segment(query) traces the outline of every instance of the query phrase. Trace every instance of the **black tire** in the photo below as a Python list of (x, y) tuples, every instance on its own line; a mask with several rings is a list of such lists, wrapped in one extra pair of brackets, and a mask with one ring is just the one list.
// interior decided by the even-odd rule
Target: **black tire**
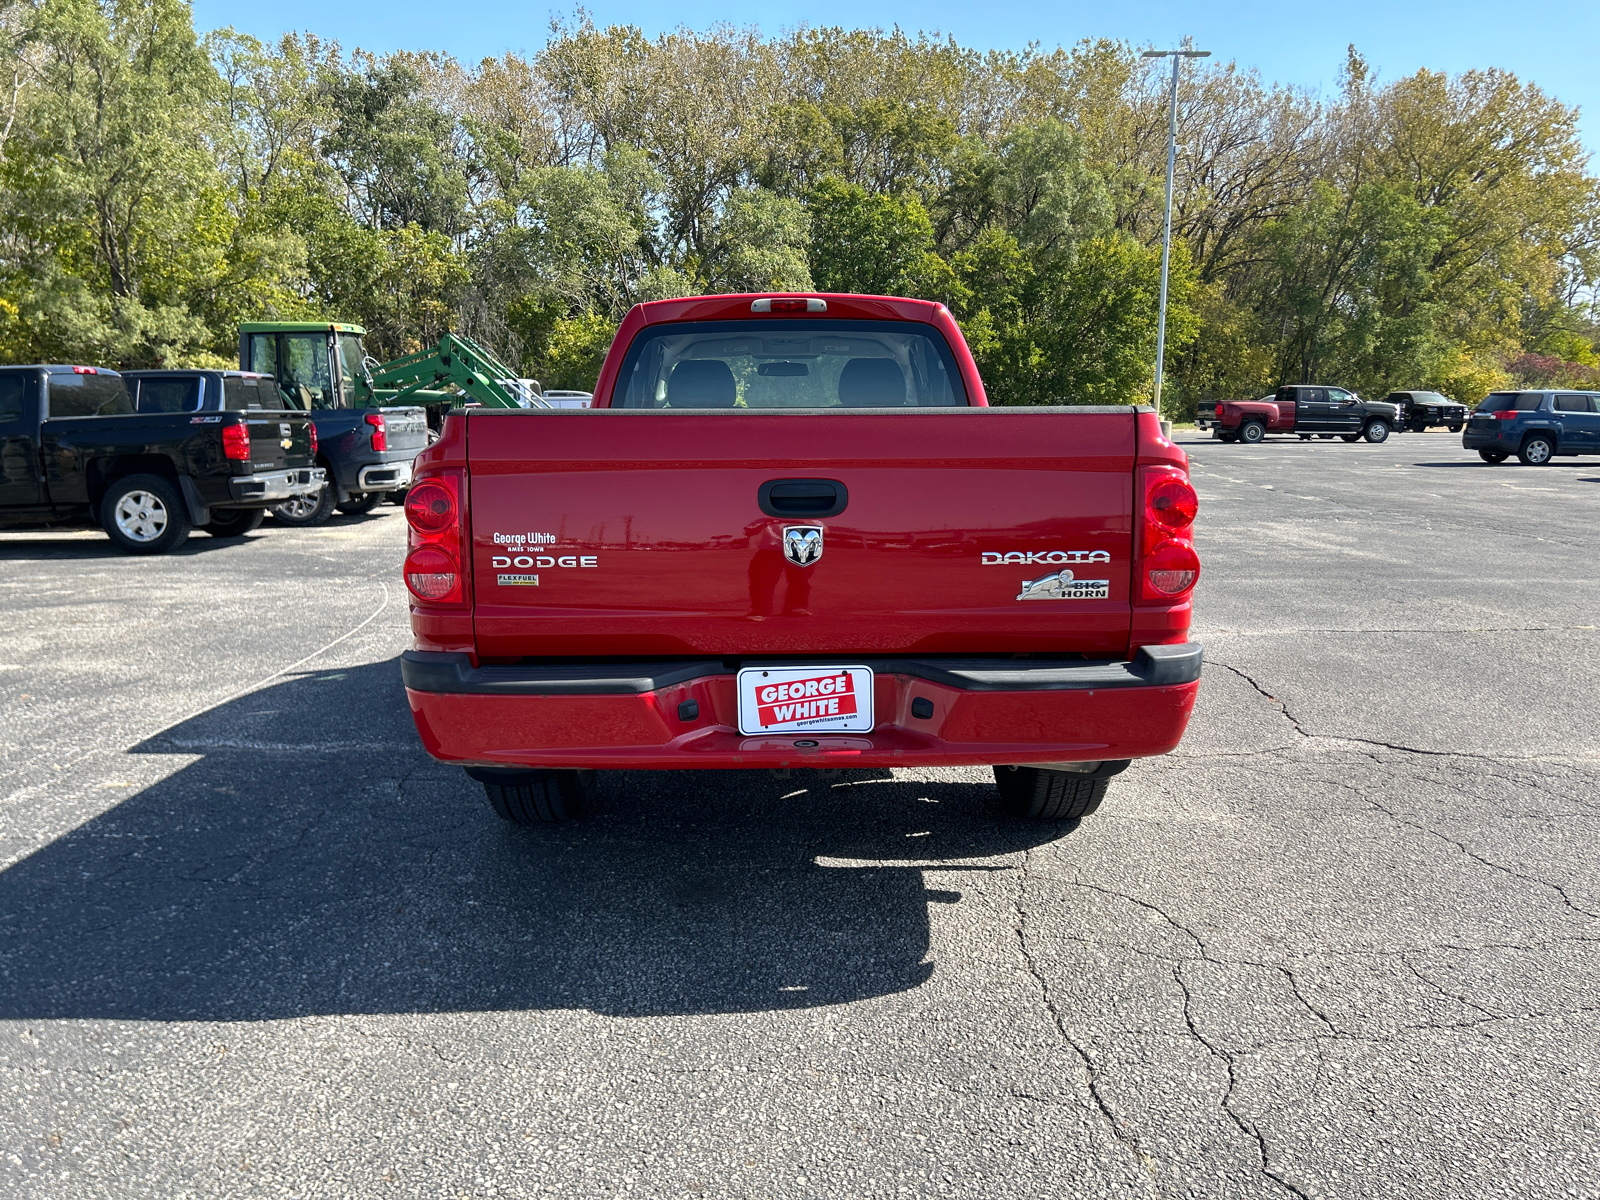
[(1317, 438), (1321, 440), (1332, 440), (1335, 435), (1331, 434), (1316, 434)]
[(594, 784), (592, 771), (564, 770), (544, 770), (523, 772), (497, 772), (478, 775), (491, 806), (501, 819), (518, 826), (532, 826), (562, 822), (584, 816), (591, 809)]
[(337, 504), (338, 511), (347, 515), (360, 515), (370, 512), (386, 499), (388, 494), (384, 492), (369, 492), (356, 495), (346, 502)]
[(162, 477), (148, 474), (136, 474), (115, 479), (108, 487), (101, 501), (99, 512), (101, 525), (113, 543), (126, 552), (137, 554), (162, 554), (177, 549), (188, 537), (192, 528), (185, 505), (176, 486)]
[(406, 497), (409, 491), (409, 487), (405, 488), (401, 488), (385, 494), (389, 502), (395, 505), (404, 507)]
[(1409, 424), (1410, 431), (1418, 433), (1426, 432), (1428, 428), (1427, 423), (1420, 421), (1414, 421)]
[(1036, 819), (1077, 821), (1094, 812), (1104, 799), (1111, 777), (1126, 769), (1130, 762), (1124, 760), (1104, 763), (1090, 773), (1076, 773), (1048, 770), (1024, 766), (998, 766), (993, 767), (1002, 807), (1009, 815)]
[(1447, 426), (1450, 433), (1460, 433), (1463, 428), (1463, 423), (1453, 423)]
[(1311, 434), (1299, 434), (1298, 436), (1300, 440), (1305, 441), (1309, 441), (1313, 438)]
[(1266, 426), (1261, 422), (1252, 420), (1244, 422), (1240, 427), (1239, 436), (1240, 441), (1246, 444), (1258, 444), (1263, 441), (1266, 434)]
[(336, 494), (332, 484), (325, 484), (320, 491), (309, 496), (296, 497), (271, 507), (271, 512), (275, 520), (283, 524), (295, 527), (306, 527), (320, 525), (326, 522), (334, 511)]
[(1508, 452), (1486, 449), (1480, 449), (1478, 452), (1483, 461), (1492, 465), (1497, 465), (1503, 463), (1509, 456)]
[(1347, 434), (1345, 435), (1338, 435), (1342, 441), (1352, 444), (1358, 442), (1361, 438), (1362, 434)]
[(1369, 444), (1380, 444), (1386, 441), (1390, 434), (1390, 427), (1387, 421), (1380, 419), (1376, 419), (1369, 422), (1364, 428), (1361, 435)]
[(1547, 464), (1555, 454), (1555, 444), (1547, 434), (1534, 434), (1525, 439), (1517, 457), (1523, 464), (1535, 466)]
[(1239, 442), (1239, 434), (1236, 432), (1222, 432), (1218, 434), (1220, 439), (1224, 444), (1233, 444)]
[(214, 511), (209, 522), (199, 528), (216, 538), (232, 538), (241, 537), (257, 529), (265, 519), (266, 511), (263, 507), (247, 509)]

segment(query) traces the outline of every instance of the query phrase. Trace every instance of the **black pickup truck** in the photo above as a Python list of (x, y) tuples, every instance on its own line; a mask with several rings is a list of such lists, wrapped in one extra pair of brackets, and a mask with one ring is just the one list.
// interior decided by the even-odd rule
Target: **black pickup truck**
[(1452, 433), (1462, 432), (1468, 417), (1467, 407), (1439, 393), (1430, 391), (1398, 391), (1389, 393), (1385, 402), (1397, 405), (1399, 427), (1422, 433), (1431, 427), (1446, 427)]
[[(422, 407), (347, 408), (340, 393), (310, 369), (291, 386), (282, 386), (268, 373), (228, 370), (169, 369), (126, 372), (139, 411), (177, 411), (198, 412), (280, 410), (309, 416), (315, 424), (318, 446), (316, 465), (326, 472), (326, 486), (272, 506), (273, 518), (289, 525), (315, 525), (327, 520), (336, 506), (345, 513), (364, 513), (410, 482), (412, 460), (429, 444), (426, 412)], [(306, 357), (321, 346), (312, 343)]]
[(195, 527), (219, 537), (239, 536), (258, 526), (268, 505), (322, 491), (326, 475), (315, 465), (315, 431), (306, 415), (279, 411), (137, 411), (124, 378), (114, 371), (81, 366), (34, 365), (0, 368), (0, 526), (17, 527), (98, 524), (118, 546), (133, 553), (163, 553), (178, 547)]

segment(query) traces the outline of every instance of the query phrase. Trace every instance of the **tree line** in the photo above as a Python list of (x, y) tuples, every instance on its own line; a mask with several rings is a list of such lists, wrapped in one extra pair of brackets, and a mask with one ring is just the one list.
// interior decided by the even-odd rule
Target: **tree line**
[[(366, 325), (370, 353), (391, 358), (455, 330), (482, 340), (547, 386), (590, 387), (620, 316), (637, 301), (718, 291), (820, 289), (941, 299), (959, 318), (997, 402), (1127, 403), (1149, 398), (1154, 355), (1167, 123), (1166, 71), (1123, 42), (985, 52), (898, 30), (803, 29), (774, 37), (726, 26), (647, 37), (635, 28), (598, 28), (583, 16), (554, 25), (542, 50), (464, 64), (441, 52), (369, 54), (298, 32), (269, 45), (227, 28), (198, 36), (182, 0), (0, 0), (0, 35), (14, 68), (0, 107), (0, 357), (142, 366), (231, 362), (242, 319), (341, 319)], [(1174, 416), (1212, 399), (1258, 395), (1284, 381), (1338, 382), (1369, 393), (1429, 386), (1470, 401), (1504, 384), (1600, 385), (1595, 302), (1600, 190), (1577, 135), (1577, 112), (1500, 69), (1378, 80), (1352, 47), (1338, 93), (1325, 101), (1228, 63), (1187, 67), (1181, 82), (1165, 400)]]

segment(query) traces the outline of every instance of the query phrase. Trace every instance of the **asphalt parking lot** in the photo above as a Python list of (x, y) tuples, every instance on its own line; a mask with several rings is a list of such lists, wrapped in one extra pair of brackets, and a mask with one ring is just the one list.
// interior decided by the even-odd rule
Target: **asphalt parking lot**
[(569, 829), (515, 831), (496, 822), (476, 786), (418, 749), (395, 664), (408, 642), (398, 508), (304, 532), (266, 525), (243, 546), (199, 536), (165, 560), (121, 558), (100, 534), (0, 534), (0, 1082), (0, 1193), (9, 1196), (1413, 1197), (1600, 1197), (1600, 458), (1488, 467), (1441, 433), (1398, 435), (1382, 446), (1276, 440), (1255, 448), (1191, 439), (1203, 562), (1196, 631), (1209, 660), (1195, 719), (1180, 751), (1120, 776), (1103, 810), (1074, 830), (999, 821), (986, 771), (603, 775), (601, 814)]

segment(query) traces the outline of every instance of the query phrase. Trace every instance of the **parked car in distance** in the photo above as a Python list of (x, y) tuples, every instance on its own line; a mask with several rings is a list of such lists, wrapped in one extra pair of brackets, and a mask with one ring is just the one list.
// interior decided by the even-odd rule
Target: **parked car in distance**
[(1397, 405), (1399, 428), (1421, 433), (1430, 427), (1447, 427), (1451, 433), (1461, 432), (1468, 417), (1468, 406), (1453, 401), (1439, 393), (1430, 391), (1395, 391), (1385, 397), (1385, 402)]
[(604, 362), (590, 408), (561, 412), (472, 408), (447, 414), (439, 442), (423, 454), (406, 506), (411, 548), (403, 568), (415, 641), (401, 668), (419, 736), (434, 758), (466, 767), (501, 818), (521, 825), (565, 818), (585, 808), (593, 770), (993, 766), (1002, 802), (1014, 815), (1074, 821), (1090, 813), (1132, 758), (1168, 753), (1183, 735), (1199, 684), (1202, 648), (1187, 637), (1200, 564), (1190, 537), (1197, 504), (1184, 452), (1163, 436), (1153, 410), (1127, 407), (990, 408), (975, 363), (948, 308), (931, 301), (879, 297), (730, 295), (650, 302), (629, 311)]
[(542, 398), (549, 407), (558, 408), (588, 408), (592, 405), (593, 393), (584, 391), (563, 389), (547, 389), (542, 394)]
[(1600, 453), (1600, 392), (1546, 391), (1506, 391), (1490, 393), (1473, 411), (1463, 433), (1463, 448), (1476, 450), (1485, 462), (1498, 465), (1514, 454), (1526, 465), (1544, 465), (1553, 457)]
[(1224, 401), (1214, 405), (1215, 436), (1226, 442), (1260, 443), (1268, 433), (1294, 433), (1304, 441), (1316, 436), (1331, 438), (1337, 436), (1350, 443), (1363, 439), (1371, 443), (1382, 443), (1397, 428), (1398, 408), (1392, 403), (1367, 401), (1349, 389), (1329, 386), (1293, 384), (1279, 387), (1273, 396), (1257, 401)]
[(200, 411), (190, 408), (166, 409), (153, 389), (147, 410), (137, 410), (125, 379), (116, 372), (87, 366), (38, 365), (0, 368), (0, 524), (16, 527), (98, 523), (116, 545), (133, 553), (161, 553), (177, 548), (195, 527), (219, 537), (239, 536), (258, 526), (268, 505), (322, 489), (326, 480), (315, 464), (315, 432), (307, 415), (277, 411)]
[(275, 378), (286, 406), (310, 413), (318, 425), (321, 464), (329, 476), (325, 490), (272, 508), (273, 518), (286, 524), (301, 526), (324, 523), (336, 508), (350, 514), (367, 512), (393, 492), (403, 490), (410, 482), (412, 461), (429, 442), (426, 410), (416, 405), (358, 406), (364, 394), (358, 380), (363, 365), (360, 339), (347, 326), (312, 323), (247, 323), (240, 327), (240, 368)]

